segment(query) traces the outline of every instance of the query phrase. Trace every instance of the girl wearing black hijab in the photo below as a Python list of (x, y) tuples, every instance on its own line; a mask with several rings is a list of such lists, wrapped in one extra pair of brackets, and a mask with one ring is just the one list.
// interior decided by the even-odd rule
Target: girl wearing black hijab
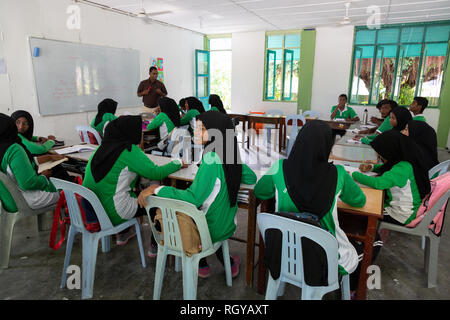
[[(193, 182), (189, 188), (185, 190), (164, 186), (153, 186), (142, 192), (139, 198), (141, 206), (145, 206), (145, 199), (148, 195), (155, 194), (161, 197), (176, 199), (191, 203), (205, 212), (212, 243), (225, 240), (232, 236), (236, 230), (235, 218), (237, 207), (237, 196), (241, 184), (254, 184), (256, 180), (256, 175), (246, 164), (241, 164), (239, 151), (233, 125), (229, 117), (217, 111), (208, 111), (198, 116), (194, 138), (197, 144), (202, 144), (205, 148), (200, 166)], [(211, 270), (204, 259), (200, 261), (199, 277), (207, 278)], [(239, 257), (233, 257), (231, 262), (233, 278), (239, 271)], [(220, 250), (215, 253), (221, 262), (223, 257)]]
[[(377, 177), (368, 176), (359, 172), (353, 172), (352, 176), (356, 181), (376, 189), (386, 190), (386, 194), (384, 208), (384, 220), (395, 223), (405, 225), (411, 222), (416, 216), (417, 211), (422, 202), (422, 200), (430, 191), (430, 182), (428, 176), (428, 171), (422, 153), (414, 141), (396, 130), (390, 130), (383, 133), (373, 140), (371, 144), (373, 148), (381, 157), (384, 164), (374, 166), (373, 171), (378, 173)], [(368, 171), (372, 169), (371, 165), (365, 166), (361, 165), (361, 171)]]
[(166, 97), (161, 97), (159, 100), (160, 113), (151, 121), (147, 127), (147, 131), (159, 129), (159, 134), (161, 140), (171, 133), (175, 127), (180, 127), (180, 118), (178, 106), (174, 100), (170, 98)]
[[(31, 154), (26, 149), (18, 135), (17, 127), (14, 120), (10, 117), (4, 114), (0, 113), (0, 170), (14, 181), (21, 192), (30, 208), (35, 209), (46, 207), (57, 202), (59, 198), (59, 194), (52, 183), (47, 178), (49, 175), (47, 170), (41, 175), (37, 175), (37, 167)], [(13, 207), (17, 207), (9, 202), (8, 206)], [(6, 195), (1, 195), (2, 201)]]
[[(142, 121), (140, 116), (122, 116), (109, 123), (105, 130), (104, 139), (89, 161), (85, 173), (83, 185), (93, 191), (98, 197), (109, 217), (113, 225), (118, 225), (136, 216), (145, 214), (145, 210), (138, 210), (137, 196), (133, 191), (139, 176), (152, 180), (161, 180), (181, 168), (181, 161), (175, 160), (163, 166), (156, 166), (138, 146), (142, 141)], [(118, 237), (117, 241), (119, 245), (124, 244), (136, 233), (132, 229)]]
[[(331, 164), (328, 160), (334, 141), (331, 128), (326, 122), (319, 120), (314, 120), (309, 122), (300, 130), (290, 154), (287, 159), (278, 160), (258, 182), (255, 187), (254, 192), (257, 198), (265, 200), (276, 197), (275, 212), (306, 213), (312, 214), (320, 223), (322, 227), (330, 231), (336, 238), (338, 242), (339, 258), (339, 274), (343, 275), (354, 272), (358, 265), (358, 255), (355, 249), (340, 226), (337, 214), (337, 203), (338, 199), (354, 207), (363, 207), (367, 199), (362, 191), (345, 170), (343, 166)], [(316, 268), (315, 273), (311, 278), (320, 283), (327, 276), (317, 277), (320, 270)], [(271, 269), (271, 275), (275, 278)], [(305, 266), (305, 276), (307, 271)]]
[(203, 105), (201, 101), (195, 97), (192, 96), (190, 97), (185, 98), (185, 102), (186, 114), (182, 117), (180, 122), (181, 126), (188, 125), (190, 125), (191, 134), (192, 134), (195, 128), (195, 120), (193, 120), (201, 114), (205, 112)]
[(400, 131), (404, 130), (408, 122), (412, 120), (412, 118), (411, 114), (407, 108), (403, 107), (399, 107), (392, 109), (390, 113), (390, 123), (394, 130)]
[(31, 114), (26, 111), (22, 110), (18, 110), (11, 114), (11, 116), (14, 120), (17, 126), (19, 136), (21, 139), (24, 146), (29, 150), (31, 154), (36, 155), (44, 154), (48, 152), (55, 144), (56, 137), (52, 136), (48, 136), (48, 138), (33, 136), (34, 128), (34, 122)]
[(418, 120), (412, 120), (408, 122), (408, 123), (402, 133), (414, 140), (414, 141), (421, 150), (423, 154), (425, 167), (429, 170), (438, 164), (439, 164), (437, 150), (437, 136), (435, 130), (429, 125), (425, 122)]
[(226, 110), (224, 109), (223, 104), (219, 96), (215, 94), (211, 94), (209, 97), (209, 103), (211, 106), (211, 110), (216, 111), (223, 112), (221, 113), (227, 114)]
[(108, 98), (101, 101), (98, 105), (98, 111), (96, 116), (91, 123), (91, 127), (95, 129), (100, 135), (103, 138), (104, 129), (106, 124), (116, 119), (115, 113), (116, 113), (118, 103), (112, 99)]

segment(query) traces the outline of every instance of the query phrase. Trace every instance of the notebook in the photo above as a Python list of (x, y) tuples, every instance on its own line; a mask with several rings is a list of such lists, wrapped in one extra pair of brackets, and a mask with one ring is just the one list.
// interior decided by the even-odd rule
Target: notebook
[(82, 152), (87, 152), (94, 151), (97, 149), (94, 147), (92, 147), (88, 145), (75, 145), (73, 146), (59, 149), (55, 149), (54, 151), (59, 154), (63, 155), (66, 154)]

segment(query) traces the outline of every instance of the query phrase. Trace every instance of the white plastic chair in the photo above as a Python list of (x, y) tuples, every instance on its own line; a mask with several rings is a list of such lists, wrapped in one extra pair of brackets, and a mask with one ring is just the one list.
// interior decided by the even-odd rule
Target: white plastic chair
[(316, 119), (320, 117), (320, 113), (316, 111), (310, 110), (306, 111), (301, 114), (306, 118), (314, 118)]
[(429, 170), (429, 179), (433, 179), (432, 178), (437, 172), (439, 177), (441, 175), (444, 173), (448, 172), (450, 168), (450, 159), (449, 159), (438, 164)]
[[(152, 233), (158, 245), (158, 252), (156, 264), (153, 299), (158, 301), (160, 298), (167, 255), (174, 255), (176, 259), (175, 271), (180, 271), (179, 264), (180, 257), (181, 261), (183, 276), (183, 298), (186, 300), (192, 300), (196, 299), (199, 262), (201, 258), (209, 256), (213, 254), (222, 246), (227, 286), (232, 286), (232, 280), (228, 240), (212, 243), (205, 215), (202, 211), (198, 210), (194, 205), (183, 201), (149, 196), (147, 199), (147, 213), (152, 207), (161, 208), (164, 234), (163, 239), (155, 227), (151, 222)], [(202, 251), (189, 257), (184, 253), (176, 211), (184, 213), (192, 218), (196, 224), (200, 235), (202, 246)]]
[(82, 142), (90, 143), (90, 139), (88, 133), (88, 132), (92, 133), (97, 141), (98, 145), (100, 145), (102, 140), (102, 139), (97, 131), (93, 128), (89, 126), (83, 125), (79, 125), (75, 127), (79, 135)]
[[(427, 211), (423, 219), (416, 227), (412, 228), (385, 222), (381, 222), (378, 229), (385, 229), (400, 232), (407, 234), (421, 236), (426, 238), (425, 245), (424, 261), (425, 271), (428, 275), (428, 288), (436, 287), (437, 283), (437, 276), (438, 254), (440, 240), (440, 236), (435, 235), (429, 228), (431, 222), (443, 206), (448, 200), (450, 196), (450, 189), (435, 203), (435, 205)], [(448, 205), (446, 210), (448, 212)]]
[[(261, 213), (257, 215), (258, 227), (263, 238), (267, 229), (278, 229), (283, 233), (282, 253), (280, 275), (278, 279), (274, 280), (269, 271), (269, 278), (267, 286), (265, 300), (274, 300), (279, 296), (283, 295), (285, 283), (289, 283), (302, 288), (302, 300), (320, 300), (327, 293), (335, 290), (339, 288), (338, 275), (338, 244), (336, 238), (330, 233), (320, 228), (304, 223), (276, 215), (267, 213)], [(311, 239), (322, 247), (325, 251), (327, 257), (328, 275), (328, 286), (309, 286), (303, 281), (304, 276), (301, 238), (303, 237)], [(350, 300), (350, 294), (349, 275), (342, 276), (341, 285), (342, 299), (346, 300)]]
[(56, 208), (56, 204), (40, 209), (31, 209), (24, 198), (18, 187), (8, 176), (1, 172), (0, 173), (0, 180), (8, 190), (15, 202), (19, 212), (13, 213), (8, 212), (5, 210), (1, 210), (0, 215), (0, 268), (8, 268), (9, 262), (12, 239), (13, 232), (15, 223), (22, 218), (32, 216), (37, 216), (38, 226), (39, 231), (43, 231), (43, 217), (41, 214), (52, 211)]
[[(266, 132), (266, 140), (269, 145), (271, 142), (271, 131), (276, 128), (274, 124), (266, 124), (265, 123), (264, 128)], [(284, 114), (285, 113), (281, 110), (277, 109), (271, 109), (267, 111), (266, 112), (266, 116), (283, 116)]]
[[(146, 265), (138, 219), (134, 218), (119, 225), (113, 226), (99, 199), (94, 192), (80, 185), (51, 177), (50, 179), (57, 189), (62, 189), (65, 195), (71, 222), (67, 242), (66, 253), (60, 287), (65, 288), (67, 275), (66, 271), (69, 264), (74, 238), (77, 233), (82, 233), (82, 299), (87, 299), (92, 298), (98, 245), (98, 240), (102, 238), (102, 246), (103, 252), (108, 252), (110, 248), (110, 235), (116, 234), (129, 227), (134, 226), (137, 234), (140, 255), (143, 269)], [(92, 206), (100, 223), (101, 231), (93, 233), (89, 232), (85, 227), (82, 219), (78, 203), (75, 194), (79, 195), (86, 199)]]
[[(292, 126), (290, 135), (286, 136), (287, 140), (287, 144), (286, 153), (288, 157), (294, 144), (299, 131), (306, 122), (305, 117), (302, 115), (292, 114), (294, 115), (288, 115), (285, 120), (285, 126), (287, 131), (288, 123), (290, 121), (292, 121)], [(302, 126), (298, 126), (298, 120), (302, 120)]]

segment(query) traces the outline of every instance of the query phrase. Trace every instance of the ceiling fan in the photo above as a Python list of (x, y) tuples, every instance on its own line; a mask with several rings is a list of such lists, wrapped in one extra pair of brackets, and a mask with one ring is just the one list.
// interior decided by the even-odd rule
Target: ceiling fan
[(351, 20), (349, 16), (349, 10), (351, 3), (351, 1), (349, 1), (344, 4), (346, 9), (346, 12), (344, 17), (343, 20), (340, 21), (340, 25), (347, 25), (351, 24)]
[(152, 21), (151, 17), (157, 16), (160, 15), (172, 13), (173, 12), (169, 10), (154, 12), (147, 12), (144, 7), (143, 2), (143, 0), (141, 0), (141, 8), (137, 14), (135, 16), (142, 19), (144, 22), (148, 23)]

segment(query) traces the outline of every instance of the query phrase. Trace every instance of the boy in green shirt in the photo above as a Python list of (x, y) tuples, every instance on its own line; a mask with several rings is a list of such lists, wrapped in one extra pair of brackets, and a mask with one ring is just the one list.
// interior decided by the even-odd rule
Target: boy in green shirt
[(415, 97), (410, 105), (409, 112), (410, 110), (413, 114), (413, 120), (416, 120), (426, 122), (426, 118), (424, 117), (423, 112), (427, 107), (428, 105), (428, 101), (426, 98), (422, 97)]
[(351, 121), (359, 121), (359, 118), (354, 109), (346, 105), (347, 103), (347, 95), (345, 94), (341, 94), (338, 99), (338, 105), (332, 107), (331, 112), (331, 117), (330, 115), (331, 120), (338, 119), (343, 119)]

